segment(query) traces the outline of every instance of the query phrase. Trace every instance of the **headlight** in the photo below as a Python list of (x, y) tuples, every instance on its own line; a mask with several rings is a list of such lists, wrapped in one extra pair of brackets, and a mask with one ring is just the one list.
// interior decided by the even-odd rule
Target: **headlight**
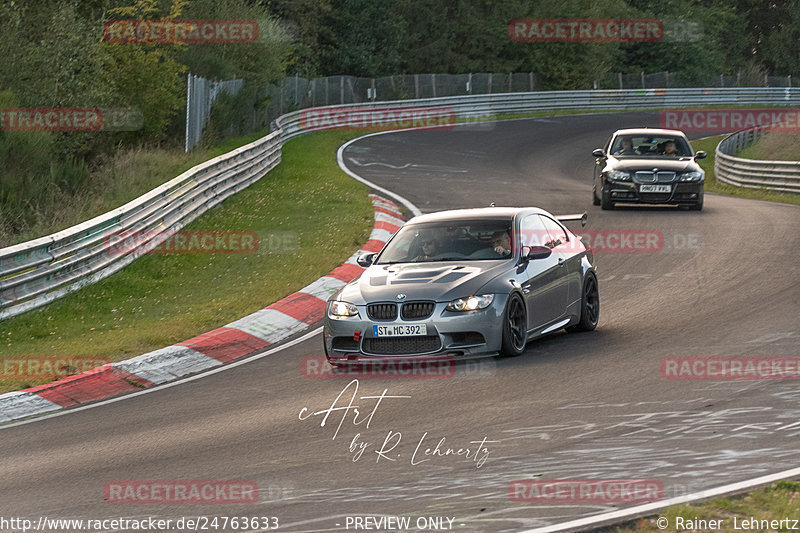
[(356, 306), (350, 303), (341, 301), (333, 301), (329, 306), (329, 316), (336, 317), (343, 317), (358, 316), (358, 310)]
[(611, 170), (613, 171), (608, 172), (608, 177), (613, 180), (618, 181), (630, 181), (631, 177), (629, 172), (616, 170)]
[(471, 296), (454, 300), (447, 305), (446, 310), (458, 312), (471, 311), (487, 308), (491, 304), (494, 298), (494, 294), (484, 294), (486, 295)]
[(692, 182), (701, 181), (704, 179), (704, 171), (694, 171), (692, 172), (685, 173), (680, 176), (680, 181), (688, 181)]

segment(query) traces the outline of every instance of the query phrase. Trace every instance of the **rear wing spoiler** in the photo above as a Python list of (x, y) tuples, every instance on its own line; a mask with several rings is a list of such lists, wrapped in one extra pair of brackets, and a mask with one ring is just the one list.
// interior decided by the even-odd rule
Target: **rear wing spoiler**
[(585, 227), (587, 222), (588, 217), (586, 212), (580, 214), (560, 215), (555, 217), (558, 221), (563, 223), (574, 222), (580, 221), (581, 227)]

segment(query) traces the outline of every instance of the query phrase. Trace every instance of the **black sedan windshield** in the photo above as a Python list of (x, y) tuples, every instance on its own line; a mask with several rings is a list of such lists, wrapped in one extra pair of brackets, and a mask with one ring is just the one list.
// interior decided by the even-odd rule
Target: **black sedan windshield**
[(610, 151), (613, 156), (620, 157), (683, 157), (692, 156), (692, 151), (686, 139), (680, 136), (627, 135), (618, 135), (614, 140)]
[(383, 264), (414, 262), (493, 260), (508, 258), (514, 255), (511, 234), (511, 220), (482, 220), (471, 220), (445, 221), (406, 225), (398, 231), (397, 235), (389, 242), (376, 263)]

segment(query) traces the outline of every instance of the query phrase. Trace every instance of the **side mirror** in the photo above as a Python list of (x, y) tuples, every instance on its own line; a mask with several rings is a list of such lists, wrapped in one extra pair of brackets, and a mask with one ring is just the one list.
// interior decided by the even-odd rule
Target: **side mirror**
[(598, 148), (594, 150), (593, 149), (592, 155), (597, 158), (601, 158), (605, 156), (605, 154), (603, 150), (599, 148)]
[(375, 253), (366, 253), (357, 257), (356, 261), (358, 265), (365, 268), (371, 266), (374, 261), (377, 254)]
[(529, 260), (533, 260), (544, 259), (550, 256), (552, 252), (551, 248), (544, 246), (531, 246), (527, 248), (527, 252), (524, 257)]
[(697, 151), (695, 155), (695, 159), (703, 159), (707, 157), (707, 153), (704, 151)]

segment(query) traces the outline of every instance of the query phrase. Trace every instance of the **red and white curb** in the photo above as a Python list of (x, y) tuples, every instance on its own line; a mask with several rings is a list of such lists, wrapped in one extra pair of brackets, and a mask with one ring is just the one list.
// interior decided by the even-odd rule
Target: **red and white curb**
[(392, 234), (405, 223), (398, 204), (371, 193), (375, 223), (368, 241), (342, 265), (299, 291), (247, 316), (214, 330), (176, 344), (123, 361), (98, 367), (86, 372), (35, 387), (0, 395), (0, 423), (14, 420), (104, 399), (162, 384), (252, 355), (305, 329), (322, 319), (327, 299), (348, 282), (360, 275), (364, 269), (355, 262), (361, 253), (379, 251)]

